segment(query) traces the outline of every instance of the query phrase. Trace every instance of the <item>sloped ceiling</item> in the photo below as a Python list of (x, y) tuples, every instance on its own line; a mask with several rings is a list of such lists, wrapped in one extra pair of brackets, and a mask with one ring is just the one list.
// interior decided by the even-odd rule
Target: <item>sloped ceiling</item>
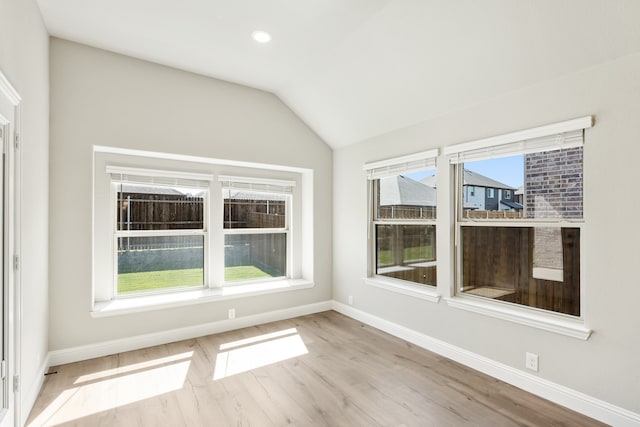
[[(468, 107), (509, 91), (640, 51), (640, 0), (219, 0), (38, 0), (47, 27), (51, 35), (197, 73), (274, 92), (331, 146), (337, 148), (453, 111)], [(272, 33), (273, 41), (265, 46), (255, 43), (249, 35), (257, 28)]]

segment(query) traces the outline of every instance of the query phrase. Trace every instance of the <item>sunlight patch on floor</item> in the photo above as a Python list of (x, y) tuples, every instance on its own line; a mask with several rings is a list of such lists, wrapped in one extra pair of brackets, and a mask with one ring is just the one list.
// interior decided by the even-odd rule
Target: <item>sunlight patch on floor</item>
[(84, 375), (77, 378), (74, 384), (105, 378), (152, 367), (171, 363), (182, 360), (193, 358), (193, 351), (183, 353), (133, 364)]
[(285, 330), (223, 344), (219, 347), (221, 351), (217, 356), (213, 380), (217, 380), (254, 369), (306, 354), (308, 351), (302, 339), (295, 328)]
[(80, 377), (74, 384), (85, 383), (65, 390), (34, 419), (30, 426), (56, 425), (79, 419), (181, 389), (184, 384), (191, 362), (185, 359), (187, 354), (192, 355), (192, 351), (167, 358), (162, 358), (105, 371), (95, 374)]

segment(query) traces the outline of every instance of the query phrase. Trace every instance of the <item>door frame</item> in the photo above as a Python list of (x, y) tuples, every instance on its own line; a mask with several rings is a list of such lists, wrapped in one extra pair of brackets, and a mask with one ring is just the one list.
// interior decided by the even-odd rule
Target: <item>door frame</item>
[(5, 169), (4, 202), (6, 207), (3, 227), (5, 235), (6, 252), (3, 259), (7, 289), (5, 293), (5, 313), (4, 334), (5, 344), (8, 409), (0, 421), (0, 427), (19, 426), (23, 425), (20, 392), (21, 328), (21, 306), (20, 257), (21, 227), (20, 221), (21, 215), (21, 174), (20, 144), (21, 126), (21, 97), (0, 69), (0, 96), (9, 102), (13, 107), (13, 121), (9, 122), (9, 134), (5, 135), (6, 145), (5, 160), (4, 165)]

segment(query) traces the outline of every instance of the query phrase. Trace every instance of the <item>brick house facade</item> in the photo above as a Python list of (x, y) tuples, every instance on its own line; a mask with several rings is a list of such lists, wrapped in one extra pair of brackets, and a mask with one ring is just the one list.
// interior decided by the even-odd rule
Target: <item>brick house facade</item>
[(583, 147), (574, 148), (529, 154), (525, 155), (524, 200), (525, 218), (582, 218), (583, 214)]

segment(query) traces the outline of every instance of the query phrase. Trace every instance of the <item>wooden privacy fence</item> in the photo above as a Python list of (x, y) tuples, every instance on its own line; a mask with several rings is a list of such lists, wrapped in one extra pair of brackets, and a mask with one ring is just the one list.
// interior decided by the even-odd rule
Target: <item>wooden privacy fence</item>
[(523, 305), (576, 316), (580, 316), (580, 228), (561, 228), (562, 259), (562, 281), (558, 281), (535, 278), (532, 273), (535, 247), (534, 242), (535, 227), (462, 227), (462, 286), (465, 291), (481, 288), (506, 290), (510, 293), (501, 299)]
[(203, 216), (204, 198), (200, 196), (192, 196), (181, 194), (162, 194), (134, 193), (120, 192), (118, 196), (118, 208), (117, 229), (121, 231), (150, 230), (203, 229)]
[(516, 219), (523, 218), (523, 211), (492, 210), (489, 211), (485, 210), (470, 210), (465, 209), (463, 213), (464, 218), (475, 219)]
[(379, 208), (378, 219), (436, 219), (436, 210), (435, 206), (413, 206), (393, 205), (391, 206), (382, 206)]
[(286, 204), (284, 200), (257, 200), (235, 199), (225, 199), (224, 206), (224, 228), (285, 228), (285, 220)]

